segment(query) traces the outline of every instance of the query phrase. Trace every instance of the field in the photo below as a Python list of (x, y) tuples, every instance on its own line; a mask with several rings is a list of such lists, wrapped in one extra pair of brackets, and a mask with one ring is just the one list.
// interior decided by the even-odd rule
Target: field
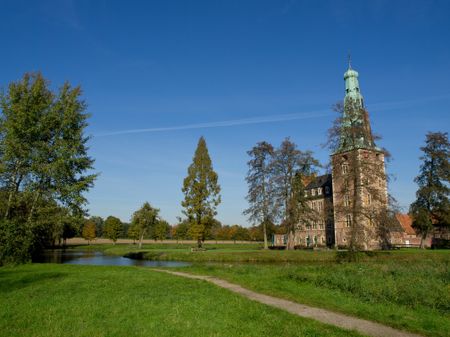
[(297, 302), (325, 308), (375, 321), (401, 329), (420, 333), (429, 336), (450, 336), (450, 251), (438, 251), (409, 249), (387, 252), (377, 252), (370, 254), (360, 254), (358, 262), (340, 263), (336, 261), (336, 253), (332, 251), (262, 251), (258, 245), (209, 245), (207, 252), (190, 252), (188, 245), (169, 245), (156, 244), (144, 246), (142, 250), (138, 250), (133, 246), (104, 246), (105, 253), (123, 255), (127, 253), (141, 258), (159, 260), (179, 260), (196, 262), (191, 266), (182, 270), (205, 275), (214, 275), (256, 291), (292, 300)]
[(109, 336), (258, 336), (359, 336), (359, 335), (298, 317), (285, 312), (256, 303), (205, 282), (185, 279), (152, 271), (148, 268), (62, 265), (48, 264), (37, 264), (15, 267), (0, 267), (0, 336), (60, 337), (71, 336)]
[[(147, 268), (129, 267), (81, 266), (43, 264), (36, 264), (16, 267), (0, 268), (0, 307), (7, 309), (0, 311), (0, 336), (172, 336), (280, 336), (347, 336), (342, 330), (336, 329), (252, 302), (202, 281), (188, 280), (153, 272)], [(98, 245), (74, 247), (78, 249), (100, 250), (109, 255), (132, 255), (140, 258), (160, 260), (180, 260), (193, 262), (192, 266), (181, 268), (185, 272), (216, 276), (259, 292), (379, 322), (396, 328), (419, 333), (426, 336), (450, 337), (450, 251), (401, 250), (358, 255), (358, 262), (337, 261), (335, 251), (262, 251), (260, 244), (208, 244), (206, 252), (190, 252), (190, 244), (147, 244), (140, 250), (134, 245)]]

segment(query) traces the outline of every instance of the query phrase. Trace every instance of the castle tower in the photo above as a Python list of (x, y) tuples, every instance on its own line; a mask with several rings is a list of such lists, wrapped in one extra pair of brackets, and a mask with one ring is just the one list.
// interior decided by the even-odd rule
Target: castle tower
[(357, 247), (361, 249), (375, 249), (379, 247), (379, 222), (382, 210), (387, 208), (387, 187), (383, 151), (376, 146), (372, 134), (368, 114), (365, 108), (363, 97), (361, 93), (358, 78), (359, 74), (351, 66), (349, 61), (349, 69), (344, 73), (345, 87), (345, 93), (344, 104), (339, 127), (339, 143), (337, 148), (331, 156), (332, 162), (332, 182), (334, 215), (335, 243), (338, 247)]

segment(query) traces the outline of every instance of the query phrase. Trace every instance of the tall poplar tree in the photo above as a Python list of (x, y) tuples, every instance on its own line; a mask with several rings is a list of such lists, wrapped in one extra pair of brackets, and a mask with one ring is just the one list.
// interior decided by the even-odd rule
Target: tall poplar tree
[(188, 174), (183, 183), (182, 191), (184, 194), (184, 200), (181, 202), (184, 209), (183, 213), (187, 216), (190, 226), (189, 231), (192, 238), (197, 241), (198, 248), (201, 248), (209, 229), (213, 225), (214, 216), (217, 214), (216, 209), (221, 201), (220, 192), (220, 186), (218, 183), (218, 175), (213, 169), (211, 159), (209, 155), (205, 139), (202, 136), (199, 140), (194, 156), (192, 164), (188, 167)]
[(426, 145), (420, 149), (425, 153), (420, 158), (423, 162), (420, 168), (420, 172), (415, 181), (419, 187), (416, 193), (416, 200), (411, 205), (410, 210), (413, 217), (413, 226), (421, 235), (421, 247), (424, 248), (424, 241), (434, 226), (450, 226), (450, 203), (449, 199), (450, 191), (450, 144), (448, 138), (448, 133), (436, 132), (429, 132), (426, 136)]

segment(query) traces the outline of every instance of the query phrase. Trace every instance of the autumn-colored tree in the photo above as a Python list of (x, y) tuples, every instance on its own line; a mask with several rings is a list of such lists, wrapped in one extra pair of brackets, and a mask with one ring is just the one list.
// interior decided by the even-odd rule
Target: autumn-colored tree
[(87, 220), (84, 224), (82, 232), (82, 237), (89, 242), (87, 243), (90, 244), (90, 242), (96, 238), (96, 227), (95, 222), (91, 221), (92, 220)]
[(188, 175), (184, 180), (182, 190), (185, 199), (181, 202), (184, 209), (183, 213), (187, 216), (190, 227), (190, 236), (197, 241), (197, 246), (201, 248), (211, 226), (212, 226), (214, 217), (217, 214), (216, 209), (221, 200), (220, 195), (220, 186), (218, 183), (218, 175), (213, 169), (211, 159), (209, 155), (205, 139), (202, 136), (199, 140), (194, 156), (192, 164), (188, 167)]

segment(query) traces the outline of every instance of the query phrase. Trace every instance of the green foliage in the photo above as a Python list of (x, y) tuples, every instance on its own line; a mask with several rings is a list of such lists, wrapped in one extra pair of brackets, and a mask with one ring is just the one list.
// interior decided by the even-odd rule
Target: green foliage
[(189, 222), (186, 218), (185, 220), (179, 222), (179, 224), (173, 227), (172, 232), (172, 238), (178, 240), (191, 239), (191, 237), (189, 235)]
[(0, 266), (10, 264), (30, 262), (32, 252), (34, 235), (29, 226), (23, 223), (16, 223), (11, 220), (0, 220)]
[(438, 226), (450, 226), (450, 202), (449, 198), (450, 192), (450, 144), (448, 138), (448, 134), (439, 132), (433, 133), (431, 132), (426, 135), (426, 145), (420, 148), (424, 153), (421, 159), (423, 162), (420, 169), (420, 174), (414, 179), (419, 188), (416, 194), (416, 201), (412, 203), (410, 210), (413, 216), (413, 227), (421, 234), (424, 239), (432, 229), (434, 224)]
[(103, 235), (103, 231), (104, 219), (99, 216), (92, 216), (91, 215), (90, 220), (94, 222), (96, 227), (96, 237), (102, 237)]
[(81, 218), (86, 200), (83, 195), (93, 184), (96, 174), (85, 174), (92, 169), (93, 161), (87, 154), (87, 145), (88, 137), (84, 136), (88, 115), (84, 112), (87, 106), (81, 98), (81, 89), (66, 83), (55, 93), (50, 90), (48, 81), (39, 73), (26, 73), (21, 80), (11, 83), (6, 90), (0, 94), (0, 195), (2, 205), (0, 207), (0, 218), (11, 223), (19, 224), (32, 234), (29, 238), (35, 248), (53, 244), (67, 236), (67, 218)]
[(168, 222), (164, 220), (161, 220), (157, 222), (152, 232), (152, 238), (155, 240), (161, 240), (161, 241), (167, 238), (169, 234), (170, 230), (170, 226)]
[(183, 182), (182, 192), (184, 193), (184, 200), (181, 202), (184, 209), (183, 213), (187, 216), (190, 226), (190, 236), (198, 242), (200, 248), (207, 235), (209, 230), (212, 226), (217, 207), (221, 200), (220, 195), (220, 187), (218, 183), (218, 175), (213, 169), (211, 160), (208, 151), (205, 139), (201, 137), (194, 155), (193, 162), (188, 169), (188, 175)]
[(111, 240), (115, 243), (121, 234), (123, 229), (123, 226), (121, 220), (113, 216), (108, 216), (104, 223), (104, 232), (107, 238)]
[(145, 202), (141, 208), (133, 214), (132, 221), (132, 226), (136, 226), (139, 231), (139, 247), (143, 246), (142, 245), (142, 241), (145, 235), (152, 236), (155, 228), (159, 221), (159, 209), (152, 207), (149, 202)]
[(138, 224), (134, 224), (132, 223), (129, 227), (127, 233), (127, 237), (133, 240), (135, 244), (136, 239), (137, 240), (139, 240), (140, 236), (140, 229)]
[(93, 221), (89, 220), (87, 220), (83, 226), (82, 235), (83, 238), (88, 241), (88, 243), (96, 238), (96, 225)]

